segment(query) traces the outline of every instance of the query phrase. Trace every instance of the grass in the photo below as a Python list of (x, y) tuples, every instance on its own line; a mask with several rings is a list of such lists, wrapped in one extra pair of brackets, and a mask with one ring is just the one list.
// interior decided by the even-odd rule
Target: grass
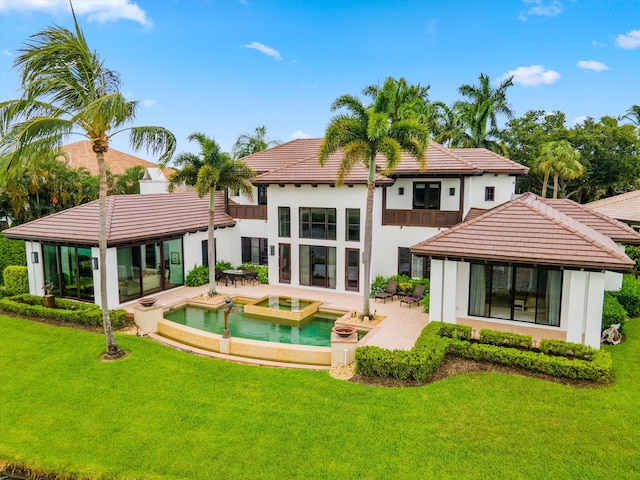
[(378, 388), (331, 379), (327, 372), (275, 369), (242, 365), (185, 354), (138, 336), (117, 336), (118, 344), (132, 352), (126, 359), (109, 364), (97, 360), (105, 345), (101, 335), (0, 316), (0, 460), (22, 464), (37, 470), (81, 477), (118, 479), (303, 478), (356, 478), (609, 479), (640, 478), (640, 318), (627, 323), (628, 342), (611, 348), (617, 383), (604, 389), (580, 389), (534, 379), (494, 373), (468, 374), (416, 388)]

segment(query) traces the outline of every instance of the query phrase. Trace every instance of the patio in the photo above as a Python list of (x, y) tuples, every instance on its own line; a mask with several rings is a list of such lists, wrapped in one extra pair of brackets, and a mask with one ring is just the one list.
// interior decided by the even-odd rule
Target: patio
[[(401, 307), (399, 300), (389, 301), (385, 303), (371, 299), (370, 311), (386, 318), (376, 326), (360, 341), (359, 345), (371, 345), (389, 349), (411, 349), (429, 319), (428, 314), (424, 313), (421, 306), (415, 306), (411, 308)], [(271, 285), (255, 284), (216, 286), (217, 292), (224, 295), (260, 298), (269, 295), (283, 295), (300, 298), (307, 298), (322, 301), (322, 308), (352, 311), (362, 311), (362, 297), (358, 295)], [(207, 356), (258, 365), (303, 368), (325, 369), (325, 367), (309, 366), (294, 364), (288, 364), (228, 355), (212, 352), (181, 344), (155, 334), (149, 334), (151, 338), (180, 349)], [(156, 304), (167, 307), (204, 294), (208, 291), (208, 284), (197, 287), (180, 287), (153, 295), (159, 300)], [(132, 313), (137, 302), (133, 301), (123, 304), (123, 308)]]

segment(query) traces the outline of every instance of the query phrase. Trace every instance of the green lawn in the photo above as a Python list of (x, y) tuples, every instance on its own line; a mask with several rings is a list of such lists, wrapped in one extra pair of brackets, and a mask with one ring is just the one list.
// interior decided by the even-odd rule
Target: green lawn
[(133, 353), (122, 362), (104, 363), (96, 360), (104, 346), (104, 336), (0, 316), (0, 459), (48, 471), (93, 478), (151, 479), (272, 478), (388, 478), (605, 479), (640, 478), (640, 319), (627, 324), (628, 341), (611, 349), (617, 382), (609, 388), (579, 389), (539, 380), (494, 373), (463, 375), (421, 387), (407, 388), (371, 387), (332, 379), (327, 372), (275, 369), (242, 365), (184, 354), (144, 338), (117, 336), (119, 344)]

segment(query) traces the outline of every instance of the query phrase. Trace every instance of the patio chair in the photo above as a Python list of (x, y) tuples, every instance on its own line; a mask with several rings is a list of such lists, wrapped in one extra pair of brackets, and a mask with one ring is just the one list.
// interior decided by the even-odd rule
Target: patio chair
[(398, 282), (395, 280), (390, 280), (387, 285), (386, 290), (375, 295), (375, 300), (377, 303), (377, 299), (383, 299), (383, 303), (386, 303), (386, 299), (391, 298), (392, 301), (394, 296), (399, 296), (397, 292)]
[(249, 269), (246, 274), (245, 277), (246, 281), (252, 283), (252, 285), (255, 285), (255, 283), (259, 282), (258, 278), (258, 274), (256, 270), (254, 269)]
[(423, 297), (425, 292), (426, 286), (423, 284), (416, 284), (411, 295), (401, 297), (400, 300), (401, 307), (403, 303), (408, 304), (410, 307), (414, 304), (419, 304)]

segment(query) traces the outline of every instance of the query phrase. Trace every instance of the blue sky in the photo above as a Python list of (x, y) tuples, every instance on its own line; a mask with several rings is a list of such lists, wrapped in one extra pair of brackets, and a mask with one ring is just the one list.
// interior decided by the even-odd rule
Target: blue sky
[[(186, 137), (197, 130), (214, 137), (229, 152), (237, 136), (264, 124), (271, 138), (285, 141), (302, 137), (321, 137), (333, 113), (329, 110), (333, 100), (344, 93), (360, 95), (363, 86), (382, 83), (387, 76), (404, 77), (410, 82), (431, 85), (430, 98), (450, 104), (460, 98), (456, 90), (463, 83), (475, 84), (480, 73), (487, 73), (493, 81), (515, 74), (515, 84), (507, 94), (517, 117), (531, 110), (564, 111), (570, 124), (583, 118), (621, 115), (633, 104), (640, 104), (640, 0), (488, 0), (370, 1), (144, 0), (72, 0), (90, 47), (98, 51), (107, 66), (120, 72), (126, 97), (142, 102), (135, 124), (167, 126), (178, 137), (178, 151), (198, 151)], [(11, 65), (27, 37), (52, 24), (73, 27), (67, 0), (0, 0), (0, 101), (18, 97), (18, 75)], [(112, 147), (130, 153), (125, 136), (113, 140)], [(137, 155), (152, 160), (144, 151)]]

